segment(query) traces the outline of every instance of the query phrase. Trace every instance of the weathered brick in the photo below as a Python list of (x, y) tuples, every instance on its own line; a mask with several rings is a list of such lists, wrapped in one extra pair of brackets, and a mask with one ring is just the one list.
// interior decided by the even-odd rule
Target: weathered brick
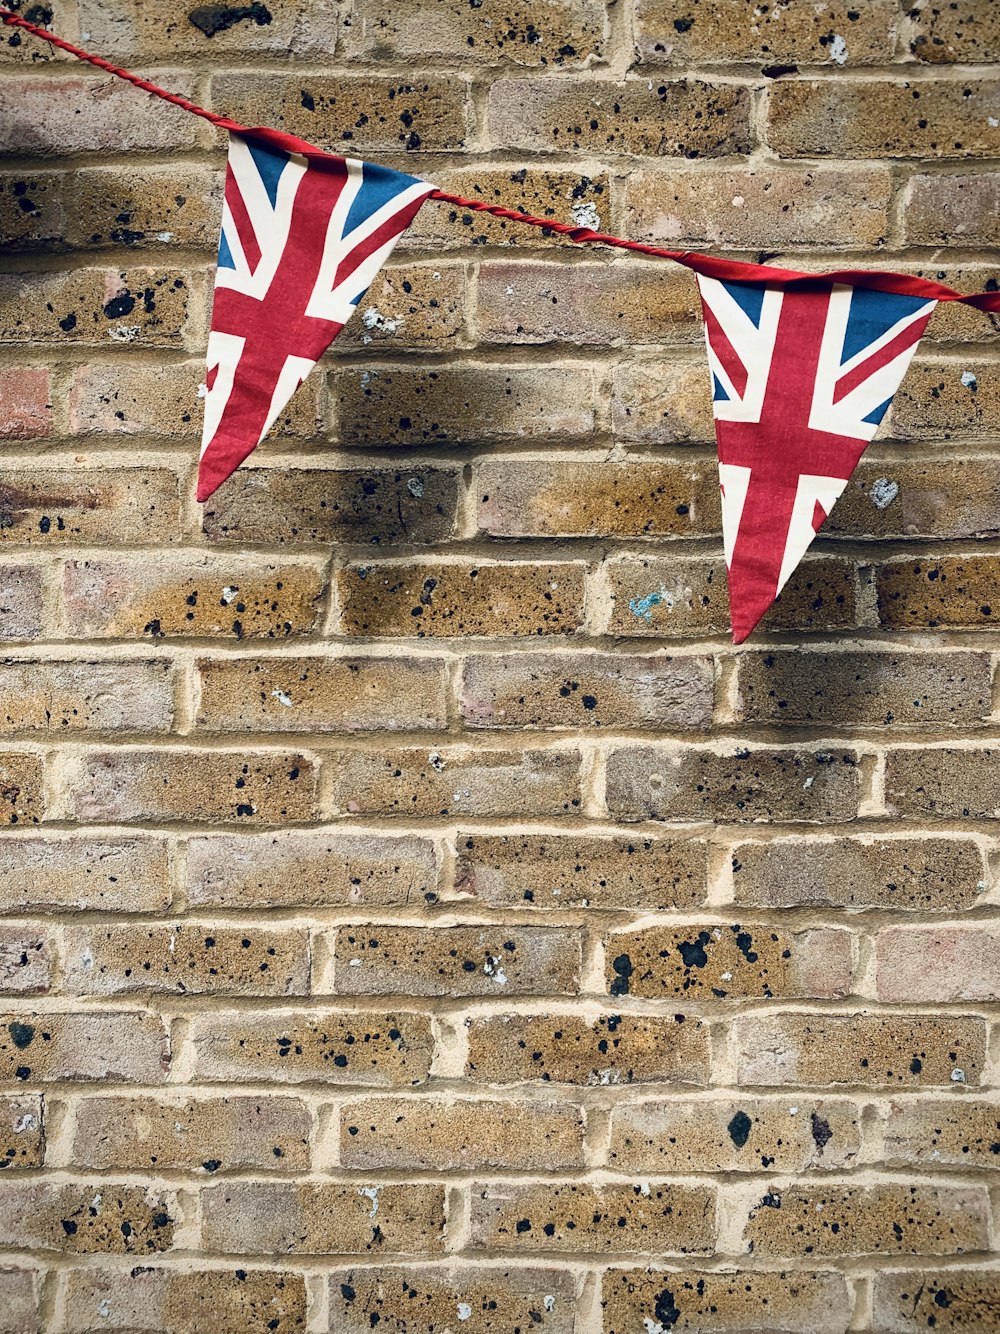
[(35, 926), (0, 923), (0, 992), (7, 994), (41, 993), (49, 990), (52, 977), (52, 941), (45, 931)]
[(219, 657), (198, 659), (199, 702), (195, 725), (205, 730), (255, 732), (422, 730), (447, 727), (447, 679), (444, 661), (426, 658), (322, 657), (267, 657), (248, 659)]
[(36, 1082), (56, 1080), (111, 1080), (152, 1084), (162, 1084), (170, 1062), (169, 1038), (162, 1021), (151, 1015), (109, 1011), (85, 1013), (35, 1013), (25, 1011), (0, 1014), (0, 1081)]
[(1000, 561), (997, 556), (972, 554), (968, 556), (946, 555), (936, 559), (905, 558), (886, 562), (874, 570), (880, 624), (890, 629), (953, 627), (988, 630), (992, 628), (995, 598)]
[(639, 1185), (609, 1183), (597, 1185), (555, 1182), (524, 1184), (473, 1185), (471, 1207), (472, 1245), (501, 1251), (555, 1253), (599, 1252), (710, 1253), (715, 1240), (716, 1191), (710, 1186), (682, 1186), (653, 1181)]
[(355, 542), (381, 546), (393, 543), (430, 544), (447, 540), (454, 531), (460, 483), (459, 473), (432, 468), (420, 469), (240, 468), (205, 504), (203, 528), (210, 541), (266, 543), (277, 546), (316, 544), (329, 545)]
[(989, 883), (982, 852), (974, 839), (958, 837), (866, 836), (818, 840), (812, 837), (741, 843), (733, 848), (734, 897), (737, 904), (776, 907), (818, 906), (947, 912), (976, 906)]
[(114, 995), (136, 991), (145, 991), (191, 995), (220, 993), (256, 996), (304, 995), (309, 985), (309, 939), (305, 930), (231, 927), (186, 922), (174, 925), (141, 925), (123, 924), (95, 927), (70, 926), (65, 932), (65, 990), (72, 995)]
[(703, 365), (684, 362), (676, 358), (668, 362), (626, 362), (614, 369), (612, 377), (611, 409), (614, 434), (621, 441), (657, 445), (712, 442), (715, 438), (714, 420), (712, 415), (710, 380)]
[(2, 564), (0, 568), (0, 640), (31, 640), (41, 636), (44, 604), (43, 571), (37, 566)]
[(34, 272), (0, 277), (0, 343), (76, 343), (105, 346), (115, 342), (144, 347), (176, 346), (181, 342), (187, 317), (190, 277), (157, 269), (102, 270), (83, 269), (54, 275)]
[(771, 820), (840, 822), (856, 817), (860, 791), (858, 757), (852, 750), (818, 751), (773, 748), (739, 749), (732, 755), (694, 747), (679, 749), (650, 745), (638, 745), (611, 751), (607, 761), (607, 803), (612, 816), (628, 821), (653, 819), (744, 823)]
[[(60, 172), (15, 170), (0, 173), (0, 253), (29, 253), (65, 249), (68, 229), (66, 217), (65, 176)], [(3, 62), (3, 41), (0, 37), (0, 62)]]
[(0, 825), (37, 825), (42, 817), (45, 804), (42, 760), (38, 755), (8, 752), (0, 754)]
[(202, 1242), (206, 1249), (241, 1254), (360, 1254), (439, 1253), (443, 1252), (444, 1190), (442, 1185), (417, 1183), (357, 1186), (342, 1184), (233, 1182), (202, 1189)]
[(368, 1334), (375, 1320), (383, 1330), (404, 1334), (418, 1319), (423, 1330), (452, 1328), (456, 1315), (470, 1334), (504, 1334), (508, 1331), (533, 1328), (553, 1334), (573, 1334), (575, 1303), (574, 1277), (564, 1269), (460, 1265), (446, 1267), (420, 1268), (357, 1268), (334, 1270), (329, 1276), (330, 1329), (346, 1334)]
[(969, 2), (941, 5), (932, 0), (915, 0), (908, 8), (910, 51), (921, 61), (932, 64), (980, 64), (1000, 60), (1000, 16), (994, 7)]
[(890, 1001), (923, 1001), (934, 1003), (953, 1001), (989, 1001), (1000, 999), (1000, 938), (996, 929), (988, 925), (963, 927), (889, 927), (879, 932), (876, 941), (876, 988), (879, 999)]
[(154, 911), (168, 908), (171, 898), (167, 844), (162, 838), (142, 836), (125, 837), (78, 834), (60, 836), (49, 833), (43, 836), (16, 837), (8, 835), (4, 841), (4, 855), (0, 862), (0, 911), (37, 910), (72, 908), (130, 912)]
[[(954, 301), (937, 303), (932, 314), (925, 337), (932, 342), (992, 342), (997, 327), (995, 314)], [(971, 293), (993, 292), (998, 286), (998, 270), (995, 265), (970, 263), (941, 264), (939, 257), (939, 247), (935, 246), (935, 255), (931, 260), (922, 264), (905, 265), (902, 271), (933, 281), (943, 282), (960, 291)]]
[(333, 810), (340, 814), (401, 814), (409, 816), (488, 815), (544, 817), (578, 813), (581, 805), (580, 756), (576, 750), (540, 749), (518, 751), (451, 745), (436, 750), (428, 748), (348, 750), (329, 753)]
[(823, 535), (870, 539), (966, 538), (994, 534), (1000, 525), (992, 497), (1000, 485), (1000, 462), (985, 458), (911, 460), (904, 457), (876, 462), (862, 461), (824, 526)]
[(293, 830), (259, 836), (218, 834), (190, 839), (187, 851), (187, 897), (189, 904), (239, 908), (363, 906), (367, 908), (418, 903), (435, 900), (438, 872), (433, 841), (413, 835), (391, 835), (380, 832), (301, 831)]
[[(26, 440), (50, 437), (52, 431), (52, 410), (50, 377), (47, 369), (28, 367), (0, 370), (0, 438), (7, 440)], [(0, 504), (7, 510), (1, 499)]]
[(740, 720), (751, 723), (814, 726), (924, 727), (938, 725), (973, 727), (988, 720), (991, 710), (991, 666), (988, 654), (911, 654), (884, 652), (816, 652), (796, 650), (740, 655), (739, 664)]
[(433, 1049), (429, 1015), (410, 1013), (341, 1013), (330, 1011), (300, 1013), (284, 1011), (273, 1013), (257, 1011), (235, 1014), (215, 1013), (196, 1016), (192, 1021), (191, 1038), (198, 1080), (237, 1081), (252, 1079), (285, 1084), (308, 1082), (386, 1087), (406, 1087), (427, 1081)]
[(342, 927), (335, 934), (333, 991), (343, 995), (405, 994), (411, 996), (490, 996), (574, 994), (580, 990), (581, 934), (573, 928), (470, 925), (433, 928), (388, 925), (362, 928)]
[(493, 563), (464, 560), (460, 563), (385, 562), (367, 566), (349, 566), (336, 574), (336, 585), (341, 607), (340, 633), (355, 636), (413, 636), (417, 638), (447, 636), (533, 636), (574, 633), (583, 623), (585, 565), (580, 562), (519, 562)]
[(6, 1249), (27, 1249), (78, 1254), (117, 1254), (140, 1255), (167, 1251), (173, 1247), (175, 1225), (180, 1219), (179, 1207), (173, 1192), (99, 1178), (65, 1184), (0, 1180), (0, 1241)]
[(992, 171), (979, 174), (916, 174), (909, 180), (903, 217), (904, 230), (907, 243), (932, 245), (955, 243), (965, 246), (996, 246), (1000, 241), (1000, 180)]
[(928, 817), (932, 819), (949, 818), (1000, 819), (1000, 787), (997, 782), (997, 767), (1000, 763), (1000, 751), (984, 748), (963, 750), (934, 747), (890, 750), (886, 760), (885, 799), (891, 813)]
[(7, 732), (39, 732), (57, 735), (83, 730), (169, 732), (174, 716), (174, 672), (171, 662), (162, 659), (120, 662), (59, 662), (9, 659), (0, 663), (0, 730)]
[(1000, 1168), (1000, 1104), (976, 1099), (951, 1097), (946, 1099), (892, 1101), (884, 1125), (884, 1159), (887, 1165), (922, 1165), (932, 1168), (947, 1166), (967, 1167), (979, 1171)]
[(500, 537), (597, 536), (693, 537), (718, 534), (721, 523), (717, 467), (700, 460), (665, 462), (650, 459), (631, 463), (613, 463), (602, 460), (581, 461), (488, 460), (480, 465), (478, 476), (479, 498), (478, 525), (481, 531)]
[(862, 80), (780, 80), (769, 89), (768, 128), (770, 146), (781, 156), (937, 158), (995, 157), (1000, 151), (1000, 129), (991, 125), (1000, 85), (986, 79), (897, 81), (879, 77)]
[(714, 661), (707, 656), (535, 653), (498, 655), (470, 655), (464, 663), (459, 696), (462, 716), (467, 726), (494, 728), (613, 728), (646, 727), (675, 731), (706, 731), (711, 726), (714, 700)]
[(171, 556), (163, 555), (152, 569), (147, 556), (68, 561), (64, 570), (63, 589), (66, 630), (70, 636), (105, 638), (230, 635), (236, 638), (280, 638), (311, 631), (317, 622), (324, 583), (322, 567), (306, 561), (271, 564), (253, 557), (200, 554)]
[(612, 996), (630, 995), (653, 999), (762, 998), (810, 996), (833, 999), (850, 993), (852, 972), (852, 936), (848, 931), (820, 928), (798, 932), (779, 932), (758, 924), (709, 923), (705, 925), (659, 926), (614, 932), (604, 938), (607, 989)]
[(337, 40), (339, 24), (337, 8), (326, 0), (293, 0), (271, 11), (266, 5), (231, 7), (204, 5), (183, 13), (167, 0), (119, 0), (111, 11), (101, 0), (79, 0), (80, 21), (93, 47), (110, 56), (140, 58), (163, 56), (180, 57), (205, 55), (214, 60), (230, 54), (273, 54), (288, 58), (332, 57)]
[(830, 1183), (820, 1188), (772, 1188), (750, 1212), (744, 1231), (744, 1246), (759, 1256), (836, 1256), (860, 1254), (883, 1254), (950, 1255), (989, 1247), (989, 1198), (984, 1188), (954, 1188), (886, 1183), (870, 1186), (853, 1186)]
[(460, 364), (427, 369), (405, 367), (347, 368), (334, 371), (330, 386), (333, 420), (332, 441), (348, 446), (441, 446), (528, 439), (574, 439), (592, 434), (595, 416), (593, 378), (589, 368), (480, 366)]
[(925, 1265), (918, 1270), (896, 1272), (881, 1270), (874, 1278), (874, 1316), (878, 1328), (888, 1334), (917, 1334), (931, 1328), (939, 1331), (989, 1329), (1000, 1306), (1000, 1272), (994, 1269), (949, 1269), (936, 1272)]
[[(730, 613), (725, 566), (722, 560), (659, 556), (640, 557), (627, 555), (608, 559), (605, 567), (613, 601), (609, 629), (612, 635), (628, 637), (698, 636), (729, 631)], [(761, 630), (822, 631), (854, 627), (858, 618), (857, 574), (852, 561), (830, 556), (807, 558), (791, 575), (780, 596), (761, 621)]]
[(721, 1101), (652, 1101), (616, 1105), (612, 1111), (608, 1166), (614, 1170), (631, 1173), (654, 1172), (758, 1172), (763, 1168), (783, 1172), (846, 1168), (855, 1165), (860, 1149), (860, 1109), (847, 1101), (809, 1101), (789, 1105), (789, 1098), (775, 1099), (728, 1099)]
[(499, 79), (490, 88), (487, 121), (489, 139), (496, 148), (509, 149), (516, 145), (519, 151), (573, 151), (598, 154), (638, 154), (647, 156), (716, 157), (750, 151), (749, 90), (732, 85), (712, 85), (697, 79), (660, 82), (643, 80), (617, 81), (588, 81), (584, 99), (580, 99), (580, 83), (563, 79)]
[(42, 546), (102, 542), (118, 544), (148, 541), (150, 530), (155, 528), (159, 542), (166, 543), (176, 538), (179, 525), (178, 476), (167, 469), (125, 468), (8, 468), (0, 485), (0, 544), (23, 546)]
[(187, 1334), (192, 1329), (211, 1330), (213, 1334), (265, 1334), (269, 1331), (299, 1330), (305, 1327), (307, 1304), (304, 1276), (279, 1270), (241, 1269), (178, 1270), (146, 1265), (122, 1269), (102, 1268), (70, 1269), (66, 1274), (65, 1334), (90, 1334), (96, 1313), (101, 1329), (116, 1331), (156, 1330), (161, 1334)]
[(665, 1316), (677, 1314), (689, 1331), (701, 1331), (705, 1334), (742, 1334), (747, 1330), (781, 1330), (783, 1334), (844, 1334), (852, 1305), (844, 1276), (833, 1273), (742, 1271), (736, 1272), (654, 1271), (648, 1268), (632, 1270), (608, 1269), (602, 1277), (603, 1334), (625, 1334), (644, 1327), (646, 1322), (662, 1324)]
[(41, 1314), (39, 1306), (39, 1289), (38, 1276), (35, 1270), (13, 1268), (6, 1266), (0, 1268), (0, 1307), (4, 1312), (5, 1334), (41, 1334)]
[(175, 167), (132, 163), (127, 169), (119, 166), (86, 168), (72, 174), (72, 189), (66, 192), (67, 236), (73, 244), (92, 252), (107, 247), (129, 246), (157, 248), (170, 245), (215, 246), (221, 205), (222, 173), (186, 165), (180, 178)]
[(71, 1152), (73, 1164), (84, 1168), (142, 1172), (192, 1169), (197, 1164), (206, 1173), (247, 1169), (290, 1172), (310, 1169), (309, 1139), (312, 1117), (301, 1099), (280, 1095), (190, 1099), (166, 1102), (161, 1095), (155, 1098), (88, 1097), (77, 1103)]
[(709, 1068), (709, 1037), (707, 1025), (681, 1014), (663, 1017), (609, 1014), (590, 1020), (578, 1014), (548, 1012), (540, 1015), (494, 1014), (466, 1018), (468, 1053), (465, 1077), (478, 1082), (501, 1084), (542, 1081), (592, 1086), (601, 1086), (662, 1081), (693, 1084), (707, 1081)]
[[(43, 1109), (41, 1096), (19, 1095), (0, 1096), (0, 1167), (9, 1171), (42, 1167), (45, 1153), (45, 1136), (43, 1126)], [(2, 1305), (3, 1284), (0, 1278), (0, 1310), (4, 1309)]]
[[(197, 142), (199, 130), (196, 118), (165, 114), (159, 100), (137, 97), (133, 89), (112, 77), (51, 76), (8, 78), (0, 81), (0, 150), (15, 154), (50, 155), (83, 151), (125, 153), (133, 151), (192, 148)], [(188, 99), (194, 96), (195, 76), (162, 71), (156, 76), (160, 85)]]
[(457, 834), (456, 889), (491, 907), (536, 907), (546, 911), (583, 908), (623, 908), (652, 911), (695, 907), (704, 901), (707, 875), (706, 846), (701, 840), (676, 840), (645, 836), (638, 838), (583, 835), (513, 834)]
[(670, 245), (684, 241), (753, 250), (805, 245), (874, 248), (885, 244), (892, 183), (884, 167), (834, 168), (801, 168), (764, 165), (752, 168), (726, 169), (714, 167), (631, 172), (623, 185), (625, 234), (632, 239)]
[(455, 347), (464, 322), (467, 303), (464, 265), (414, 265), (382, 270), (375, 278), (358, 308), (358, 315), (348, 323), (337, 344), (345, 350), (384, 346), (392, 351), (446, 351)]
[(894, 399), (890, 417), (891, 433), (902, 440), (949, 440), (955, 437), (975, 439), (983, 438), (995, 440), (1000, 433), (1000, 365), (973, 357), (949, 362), (918, 361), (910, 369)]
[(277, 74), (256, 72), (214, 74), (211, 85), (212, 103), (243, 124), (267, 125), (302, 137), (332, 151), (359, 154), (400, 151), (461, 149), (465, 145), (469, 130), (469, 89), (466, 79), (457, 75), (415, 76), (412, 81), (386, 75)]
[(141, 820), (236, 821), (274, 823), (314, 818), (316, 775), (312, 762), (301, 755), (266, 752), (256, 755), (228, 751), (184, 750), (123, 750), (91, 751), (75, 760), (70, 778), (73, 817), (88, 821)]
[(985, 1058), (985, 1032), (982, 1020), (965, 1017), (943, 1017), (863, 1014), (813, 1015), (793, 1014), (734, 1018), (731, 1030), (739, 1085), (803, 1085), (809, 1087), (845, 1084), (874, 1087), (901, 1085), (905, 1087), (978, 1083)]
[(583, 1116), (580, 1107), (568, 1103), (497, 1101), (485, 1099), (436, 1099), (426, 1098), (401, 1100), (385, 1098), (346, 1102), (340, 1109), (340, 1159), (347, 1168), (462, 1170), (490, 1167), (521, 1170), (535, 1169), (554, 1170), (583, 1166)]

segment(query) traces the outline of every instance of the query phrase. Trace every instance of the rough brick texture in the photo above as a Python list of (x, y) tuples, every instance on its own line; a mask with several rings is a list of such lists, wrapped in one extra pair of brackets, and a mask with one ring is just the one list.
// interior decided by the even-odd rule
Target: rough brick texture
[[(341, 337), (246, 464), (201, 507), (193, 493), (225, 146), (212, 128), (6, 28), (0, 50), (0, 1042), (0, 1334), (667, 1334), (897, 1334), (998, 1329), (1000, 677), (1000, 348), (996, 316), (942, 304), (877, 437), (809, 553), (749, 643), (732, 649), (708, 371), (696, 283), (679, 265), (588, 247), (453, 205), (427, 202)], [(1000, 282), (1000, 5), (986, 0), (303, 0), (179, 5), (163, 0), (10, 0), (17, 11), (216, 110), (408, 171), (466, 197), (666, 246), (712, 249), (801, 269), (888, 267), (980, 291)]]

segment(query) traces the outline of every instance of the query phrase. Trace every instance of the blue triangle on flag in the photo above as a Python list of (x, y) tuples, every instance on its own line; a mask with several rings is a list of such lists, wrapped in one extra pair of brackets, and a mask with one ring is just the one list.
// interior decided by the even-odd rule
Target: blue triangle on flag
[(723, 387), (717, 376), (713, 372), (713, 401), (728, 401), (729, 396)]
[(416, 178), (373, 163), (363, 162), (362, 183), (349, 210), (344, 229), (345, 237), (375, 214), (381, 207), (413, 185), (421, 182)]
[(226, 239), (224, 230), (220, 230), (220, 234), (218, 258), (218, 266), (235, 270), (236, 266), (232, 256), (230, 248)]
[(840, 364), (845, 364), (880, 338), (897, 323), (929, 303), (925, 298), (909, 296), (866, 288), (853, 288)]
[(759, 327), (765, 292), (767, 288), (766, 284), (756, 284), (737, 282), (726, 282), (722, 284), (727, 291), (746, 313), (756, 327)]
[(259, 173), (272, 207), (276, 206), (279, 177), (290, 159), (288, 154), (266, 148), (259, 144), (247, 139), (246, 144)]

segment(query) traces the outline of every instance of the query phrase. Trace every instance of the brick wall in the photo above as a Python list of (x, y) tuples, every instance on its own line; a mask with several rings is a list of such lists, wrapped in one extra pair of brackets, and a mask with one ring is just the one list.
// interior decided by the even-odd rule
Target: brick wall
[[(354, 322), (254, 457), (202, 510), (193, 480), (223, 147), (210, 128), (7, 31), (0, 46), (0, 432), (5, 438), (0, 494), (0, 993), (0, 1330), (27, 1331), (362, 1331), (585, 1334), (997, 1330), (1000, 1295), (990, 1184), (1000, 1160), (996, 826), (1000, 803), (993, 622), (999, 616), (1000, 344), (989, 316), (941, 308), (879, 440), (763, 630), (740, 652), (730, 647), (706, 370), (691, 275), (666, 265), (570, 248), (515, 226), (429, 204)], [(750, 0), (291, 0), (192, 9), (155, 0), (52, 0), (54, 28), (219, 110), (408, 168), (454, 190), (641, 238), (814, 267), (876, 262), (976, 289), (997, 283), (1000, 7), (985, 0), (756, 5)]]

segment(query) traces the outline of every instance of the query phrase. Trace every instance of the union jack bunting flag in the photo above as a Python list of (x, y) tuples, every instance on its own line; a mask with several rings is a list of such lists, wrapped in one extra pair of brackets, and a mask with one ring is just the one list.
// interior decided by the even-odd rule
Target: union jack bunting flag
[(197, 498), (205, 501), (263, 439), (290, 398), (353, 313), (384, 262), (434, 186), (375, 164), (327, 155), (298, 140), (269, 130), (230, 135), (211, 332), (208, 343), (204, 425)]
[(745, 641), (784, 586), (839, 497), (892, 400), (936, 304), (933, 299), (831, 283), (784, 289), (759, 282), (723, 281), (698, 274), (712, 382), (722, 500), (723, 531), (734, 643)]

